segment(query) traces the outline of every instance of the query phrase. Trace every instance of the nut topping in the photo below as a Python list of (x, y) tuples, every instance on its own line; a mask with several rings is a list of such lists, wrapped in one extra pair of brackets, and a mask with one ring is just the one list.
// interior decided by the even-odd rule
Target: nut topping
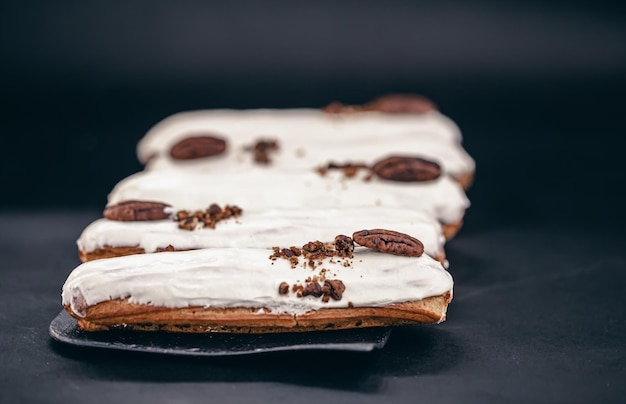
[(342, 281), (336, 279), (334, 280), (325, 280), (322, 289), (323, 294), (331, 297), (335, 300), (342, 300), (342, 295), (346, 288)]
[(275, 246), (273, 249), (273, 254), (268, 257), (272, 260), (275, 260), (279, 258), (284, 258), (290, 261), (292, 268), (295, 268), (299, 261), (299, 256), (301, 255), (301, 251), (298, 247), (293, 246), (289, 248), (282, 248)]
[(283, 281), (283, 282), (280, 283), (279, 288), (279, 293), (280, 295), (284, 295), (288, 294), (289, 290), (289, 285), (288, 283)]
[(419, 257), (424, 253), (424, 247), (422, 242), (415, 238), (406, 234), (390, 230), (380, 229), (373, 229), (371, 230), (362, 230), (354, 233), (353, 238), (355, 242), (362, 246), (378, 250), (382, 252), (398, 255)]
[[(346, 289), (344, 284), (340, 279), (324, 280), (323, 286), (317, 281), (320, 280), (316, 277), (312, 279), (310, 278), (306, 280), (304, 285), (297, 283), (292, 286), (291, 290), (299, 298), (310, 296), (321, 298), (322, 302), (326, 303), (330, 301), (331, 298), (338, 301), (342, 299), (343, 293)], [(286, 282), (280, 282), (278, 293), (281, 295), (285, 295), (289, 293), (289, 284)]]
[(261, 164), (269, 164), (271, 161), (270, 156), (270, 152), (274, 152), (278, 150), (278, 142), (273, 139), (260, 139), (252, 146), (248, 146), (243, 149), (248, 152), (252, 151), (254, 155), (254, 161)]
[(335, 239), (334, 243), (325, 243), (319, 240), (306, 243), (300, 248), (293, 246), (289, 248), (281, 248), (277, 246), (273, 247), (273, 254), (268, 257), (274, 261), (281, 258), (289, 260), (293, 269), (300, 263), (299, 257), (302, 256), (305, 267), (308, 266), (313, 269), (320, 265), (325, 258), (331, 258), (338, 257), (345, 267), (352, 265), (349, 259), (353, 258), (353, 253), (354, 245), (353, 241), (350, 237), (343, 235), (337, 235)]
[(319, 297), (323, 294), (321, 285), (319, 283), (315, 282), (309, 282), (311, 283), (307, 283), (302, 292), (302, 297), (306, 296), (311, 295), (315, 297)]
[(170, 153), (171, 157), (177, 160), (188, 160), (209, 157), (221, 154), (226, 150), (226, 141), (221, 138), (210, 136), (196, 136), (185, 138), (177, 143), (171, 148)]
[(345, 257), (352, 258), (353, 256), (354, 244), (353, 239), (347, 236), (343, 235), (337, 235), (335, 238), (335, 252), (337, 256), (341, 257)]
[(326, 166), (320, 166), (315, 169), (320, 175), (324, 176), (330, 170), (341, 170), (346, 178), (350, 178), (355, 177), (360, 169), (369, 169), (369, 166), (363, 163), (355, 163), (349, 162), (341, 164), (333, 162), (329, 162)]
[(103, 215), (106, 219), (118, 221), (138, 221), (161, 220), (166, 219), (171, 215), (166, 210), (170, 205), (158, 202), (142, 201), (131, 200), (108, 206), (103, 210)]
[(234, 205), (227, 205), (223, 208), (214, 203), (212, 204), (204, 211), (199, 210), (194, 212), (182, 210), (178, 211), (174, 216), (174, 220), (179, 222), (179, 228), (189, 230), (194, 230), (198, 228), (205, 227), (215, 229), (217, 222), (233, 217), (238, 217), (243, 213), (242, 209)]
[(417, 157), (412, 157), (392, 156), (377, 162), (372, 168), (372, 172), (379, 177), (386, 180), (405, 182), (422, 182), (434, 180), (441, 176), (441, 167), (437, 163)]
[(322, 108), (323, 111), (329, 114), (354, 113), (364, 111), (376, 111), (393, 114), (423, 114), (438, 109), (434, 102), (423, 96), (412, 94), (388, 94), (375, 99), (368, 103), (361, 105), (348, 105), (335, 101)]
[(390, 94), (380, 97), (365, 105), (364, 108), (366, 110), (397, 114), (420, 114), (429, 112), (437, 109), (436, 105), (430, 100), (422, 96), (411, 94)]
[(314, 260), (324, 258), (326, 255), (326, 246), (323, 242), (319, 241), (315, 241), (313, 242), (309, 242), (302, 246), (302, 250), (304, 255), (308, 258)]

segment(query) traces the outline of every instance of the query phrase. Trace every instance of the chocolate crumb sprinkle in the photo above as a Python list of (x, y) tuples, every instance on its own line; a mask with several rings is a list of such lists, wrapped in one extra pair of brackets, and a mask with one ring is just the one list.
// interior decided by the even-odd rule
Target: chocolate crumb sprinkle
[(339, 163), (331, 162), (324, 166), (319, 166), (315, 169), (321, 176), (325, 176), (330, 170), (341, 170), (346, 178), (352, 178), (356, 176), (360, 169), (370, 170), (370, 168), (367, 164), (361, 163), (354, 163), (350, 162), (344, 163)]
[(242, 214), (243, 210), (237, 206), (233, 205), (227, 205), (223, 208), (213, 202), (205, 211), (198, 210), (193, 212), (182, 210), (178, 211), (174, 216), (174, 220), (179, 222), (179, 228), (189, 230), (193, 230), (205, 227), (215, 229), (217, 222), (234, 217), (238, 217)]
[(259, 139), (254, 145), (245, 147), (244, 150), (253, 153), (253, 157), (255, 162), (261, 164), (267, 164), (271, 163), (270, 152), (276, 152), (279, 148), (278, 141), (274, 139)]
[(281, 282), (281, 283), (279, 286), (279, 293), (280, 295), (284, 295), (288, 293), (289, 291), (289, 284), (286, 282)]
[(292, 269), (298, 265), (300, 255), (305, 259), (304, 267), (308, 266), (313, 269), (322, 264), (325, 258), (330, 258), (332, 262), (337, 262), (332, 258), (337, 257), (347, 259), (341, 264), (345, 267), (349, 267), (351, 263), (348, 259), (353, 258), (354, 243), (352, 238), (344, 235), (337, 235), (333, 244), (323, 242), (318, 240), (309, 242), (303, 245), (301, 249), (293, 246), (288, 248), (273, 247), (273, 252), (269, 257), (272, 261), (281, 258), (288, 259), (291, 263)]

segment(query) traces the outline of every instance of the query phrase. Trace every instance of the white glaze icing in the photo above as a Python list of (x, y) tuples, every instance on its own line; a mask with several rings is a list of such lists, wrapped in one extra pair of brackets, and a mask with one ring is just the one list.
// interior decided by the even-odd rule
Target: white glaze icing
[[(458, 177), (474, 172), (475, 162), (461, 144), (461, 134), (455, 123), (445, 116), (436, 111), (423, 114), (387, 114), (376, 112), (366, 112), (355, 114), (330, 115), (314, 109), (288, 109), (284, 110), (257, 109), (253, 110), (213, 110), (181, 112), (165, 119), (150, 129), (137, 145), (137, 153), (140, 160), (145, 163), (151, 158), (146, 167), (152, 170), (181, 165), (207, 171), (240, 171), (249, 169), (254, 164), (251, 153), (243, 152), (244, 148), (265, 137), (278, 140), (280, 150), (272, 155), (272, 165), (279, 169), (298, 170), (307, 170), (330, 163), (360, 162), (370, 164), (389, 155), (398, 154), (421, 157), (439, 163), (445, 173)], [(188, 136), (212, 134), (227, 139), (228, 145), (226, 153), (220, 156), (186, 161), (174, 160), (169, 156), (169, 151), (174, 144)]]
[[(300, 314), (313, 310), (330, 307), (348, 307), (349, 302), (355, 306), (382, 306), (394, 303), (418, 300), (452, 291), (453, 279), (440, 263), (425, 255), (418, 257), (395, 256), (360, 247), (355, 250), (351, 266), (345, 266), (343, 260), (327, 259), (315, 269), (301, 265), (293, 269), (286, 259), (269, 260), (271, 250), (246, 248), (218, 248), (180, 252), (135, 255), (90, 261), (75, 268), (68, 277), (63, 287), (62, 300), (64, 305), (71, 305), (74, 312), (81, 315), (81, 308), (74, 303), (81, 300), (90, 305), (113, 299), (130, 297), (130, 302), (175, 308), (195, 306), (214, 307), (265, 307), (275, 314), (282, 313)], [(298, 298), (292, 291), (287, 295), (278, 295), (279, 283), (302, 284), (309, 277), (316, 275), (322, 268), (326, 269), (326, 279), (340, 279), (346, 287), (342, 300), (323, 303), (320, 298), (309, 296)]]
[(253, 167), (244, 174), (230, 172), (209, 174), (183, 168), (172, 168), (165, 170), (138, 172), (119, 182), (108, 195), (108, 205), (131, 200), (155, 201), (169, 204), (176, 210), (191, 210), (204, 209), (212, 203), (236, 205), (247, 211), (263, 211), (271, 209), (288, 209), (296, 207), (305, 210), (312, 208), (321, 209), (335, 208), (346, 209), (357, 207), (371, 209), (371, 216), (375, 216), (377, 207), (382, 207), (408, 211), (419, 210), (445, 224), (455, 224), (461, 221), (470, 203), (464, 191), (458, 183), (446, 176), (427, 182), (396, 182), (373, 178), (367, 182), (361, 177), (344, 178), (342, 173), (335, 170), (323, 176), (316, 172), (279, 171), (263, 167)]
[(244, 211), (240, 217), (232, 218), (218, 222), (215, 229), (203, 228), (191, 231), (178, 228), (178, 223), (172, 220), (125, 222), (102, 219), (94, 221), (84, 229), (77, 241), (78, 248), (84, 252), (89, 252), (109, 246), (114, 247), (141, 247), (148, 253), (156, 252), (157, 248), (163, 248), (170, 245), (179, 250), (215, 247), (239, 247), (260, 248), (301, 246), (310, 241), (333, 242), (335, 235), (344, 234), (350, 236), (357, 230), (383, 228), (413, 235), (424, 244), (425, 252), (435, 258), (442, 253), (445, 241), (440, 223), (431, 217), (420, 211), (407, 211), (380, 207), (374, 210), (367, 208), (335, 209), (278, 209)]
[[(90, 305), (109, 299), (129, 297), (132, 302), (175, 307), (200, 306), (223, 307), (266, 307), (274, 312), (299, 314), (324, 307), (381, 306), (396, 302), (416, 300), (452, 291), (452, 278), (442, 265), (426, 255), (419, 258), (395, 256), (358, 247), (351, 266), (326, 260), (322, 267), (328, 269), (328, 279), (341, 279), (347, 287), (342, 300), (323, 303), (317, 297), (278, 296), (279, 282), (300, 283), (318, 272), (299, 266), (293, 270), (287, 260), (269, 261), (272, 246), (288, 247), (316, 240), (329, 241), (337, 234), (348, 234), (366, 228), (386, 228), (413, 235), (422, 240), (427, 254), (438, 255), (444, 241), (440, 225), (459, 223), (470, 204), (462, 187), (446, 175), (434, 181), (419, 183), (390, 182), (374, 178), (364, 182), (364, 171), (356, 178), (345, 178), (341, 171), (330, 171), (323, 177), (313, 169), (331, 163), (373, 163), (392, 154), (419, 156), (438, 162), (445, 173), (455, 176), (473, 172), (475, 163), (462, 147), (460, 130), (452, 121), (436, 111), (420, 115), (395, 115), (372, 112), (354, 114), (328, 115), (318, 110), (291, 110), (222, 110), (185, 112), (168, 117), (153, 127), (138, 143), (137, 154), (143, 163), (153, 156), (145, 170), (121, 180), (108, 195), (108, 205), (129, 200), (145, 200), (169, 203), (174, 211), (204, 209), (212, 203), (238, 205), (245, 211), (241, 217), (219, 222), (217, 228), (195, 231), (179, 230), (175, 222), (114, 222), (103, 219), (90, 224), (76, 241), (81, 250), (89, 251), (106, 246), (139, 246), (150, 252), (170, 244), (179, 249), (204, 248), (195, 251), (138, 255), (91, 261), (80, 265), (69, 276), (63, 288), (63, 304), (71, 304), (79, 297)], [(224, 136), (228, 143), (227, 152), (217, 157), (186, 161), (174, 161), (168, 156), (172, 145), (191, 134)], [(278, 140), (280, 150), (269, 154), (272, 162), (269, 166), (256, 165), (244, 148), (263, 138)]]

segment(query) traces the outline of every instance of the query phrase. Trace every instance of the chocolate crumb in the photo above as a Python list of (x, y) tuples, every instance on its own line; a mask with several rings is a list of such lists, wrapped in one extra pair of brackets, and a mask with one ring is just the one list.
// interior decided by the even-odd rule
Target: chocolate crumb
[(324, 166), (319, 166), (315, 169), (321, 176), (325, 176), (329, 170), (341, 170), (346, 178), (352, 178), (356, 176), (360, 169), (364, 169), (369, 170), (370, 168), (367, 164), (361, 163), (354, 163), (350, 162), (344, 163), (339, 163), (331, 162)]
[(315, 266), (310, 264), (314, 261), (322, 259), (327, 256), (327, 250), (326, 246), (323, 242), (319, 241), (314, 241), (303, 245), (302, 249), (304, 257), (309, 260), (309, 264), (313, 267)]
[(298, 257), (301, 255), (300, 250), (296, 247), (282, 248), (275, 246), (273, 249), (273, 254), (268, 257), (272, 260), (275, 260), (279, 258), (285, 258), (289, 260), (293, 269), (298, 265), (299, 261)]
[(214, 216), (219, 214), (223, 210), (217, 204), (213, 203), (214, 204), (211, 204), (207, 210), (207, 211), (209, 214)]
[(244, 150), (249, 152), (253, 152), (253, 157), (255, 162), (261, 164), (267, 164), (271, 163), (270, 152), (274, 152), (279, 149), (278, 142), (274, 139), (259, 139), (254, 145), (245, 147)]
[(237, 206), (233, 205), (227, 205), (223, 208), (213, 202), (205, 211), (197, 210), (193, 212), (182, 210), (177, 212), (174, 216), (174, 220), (179, 222), (179, 228), (189, 230), (194, 230), (201, 227), (207, 227), (213, 229), (215, 229), (217, 222), (233, 217), (238, 217), (242, 214), (243, 210)]
[(194, 230), (197, 228), (199, 221), (197, 217), (193, 216), (189, 216), (184, 219), (180, 221), (178, 227), (182, 229), (189, 230)]
[[(353, 258), (354, 241), (350, 237), (343, 235), (337, 235), (334, 244), (327, 244), (321, 241), (312, 241), (303, 245), (301, 249), (293, 246), (288, 248), (273, 247), (273, 253), (269, 257), (272, 261), (281, 258), (285, 258), (289, 260), (294, 268), (298, 265), (299, 261), (298, 257), (302, 256), (305, 259), (304, 266), (308, 266), (314, 269), (319, 265), (322, 265), (325, 258), (330, 258), (332, 262), (336, 262), (333, 257), (348, 258)], [(342, 264), (347, 267), (351, 265), (350, 261), (346, 261)]]
[(311, 283), (307, 283), (302, 292), (302, 296), (306, 296), (311, 295), (315, 297), (319, 297), (322, 296), (322, 288), (320, 284), (316, 282), (309, 282)]
[(352, 238), (344, 235), (337, 235), (335, 238), (335, 249), (337, 256), (342, 257), (353, 258), (354, 243)]
[(345, 290), (345, 286), (341, 280), (325, 280), (324, 286), (322, 289), (324, 293), (329, 295), (335, 300), (342, 300), (342, 295)]

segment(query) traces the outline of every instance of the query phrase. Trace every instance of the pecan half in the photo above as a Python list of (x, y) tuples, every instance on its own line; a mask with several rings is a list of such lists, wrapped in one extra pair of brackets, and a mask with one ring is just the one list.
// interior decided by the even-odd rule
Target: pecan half
[(160, 220), (166, 219), (170, 217), (170, 215), (166, 210), (170, 205), (158, 202), (131, 200), (108, 206), (104, 209), (103, 214), (104, 217), (110, 220), (121, 221), (137, 221)]
[(377, 111), (388, 113), (401, 114), (419, 114), (429, 112), (437, 109), (437, 106), (432, 101), (425, 97), (413, 94), (389, 94), (380, 97), (367, 104), (364, 105), (364, 110)]
[(424, 247), (421, 241), (413, 237), (406, 234), (390, 230), (380, 229), (373, 229), (369, 230), (363, 230), (355, 232), (352, 237), (355, 242), (362, 246), (378, 250), (382, 252), (398, 255), (407, 256), (414, 256), (418, 257), (422, 255), (424, 251)]
[(191, 137), (188, 137), (175, 144), (170, 150), (171, 157), (178, 160), (185, 160), (203, 158), (218, 155), (224, 152), (226, 148), (226, 142), (224, 139), (212, 136), (195, 136)]
[(371, 168), (372, 172), (382, 179), (394, 181), (407, 182), (422, 182), (435, 180), (441, 176), (441, 167), (437, 163), (417, 157), (391, 156), (375, 163)]
[(362, 105), (348, 105), (335, 101), (322, 108), (323, 111), (330, 114), (353, 113), (363, 111), (376, 111), (393, 114), (420, 114), (429, 112), (438, 109), (434, 102), (423, 96), (415, 94), (408, 94), (396, 93), (384, 95)]

